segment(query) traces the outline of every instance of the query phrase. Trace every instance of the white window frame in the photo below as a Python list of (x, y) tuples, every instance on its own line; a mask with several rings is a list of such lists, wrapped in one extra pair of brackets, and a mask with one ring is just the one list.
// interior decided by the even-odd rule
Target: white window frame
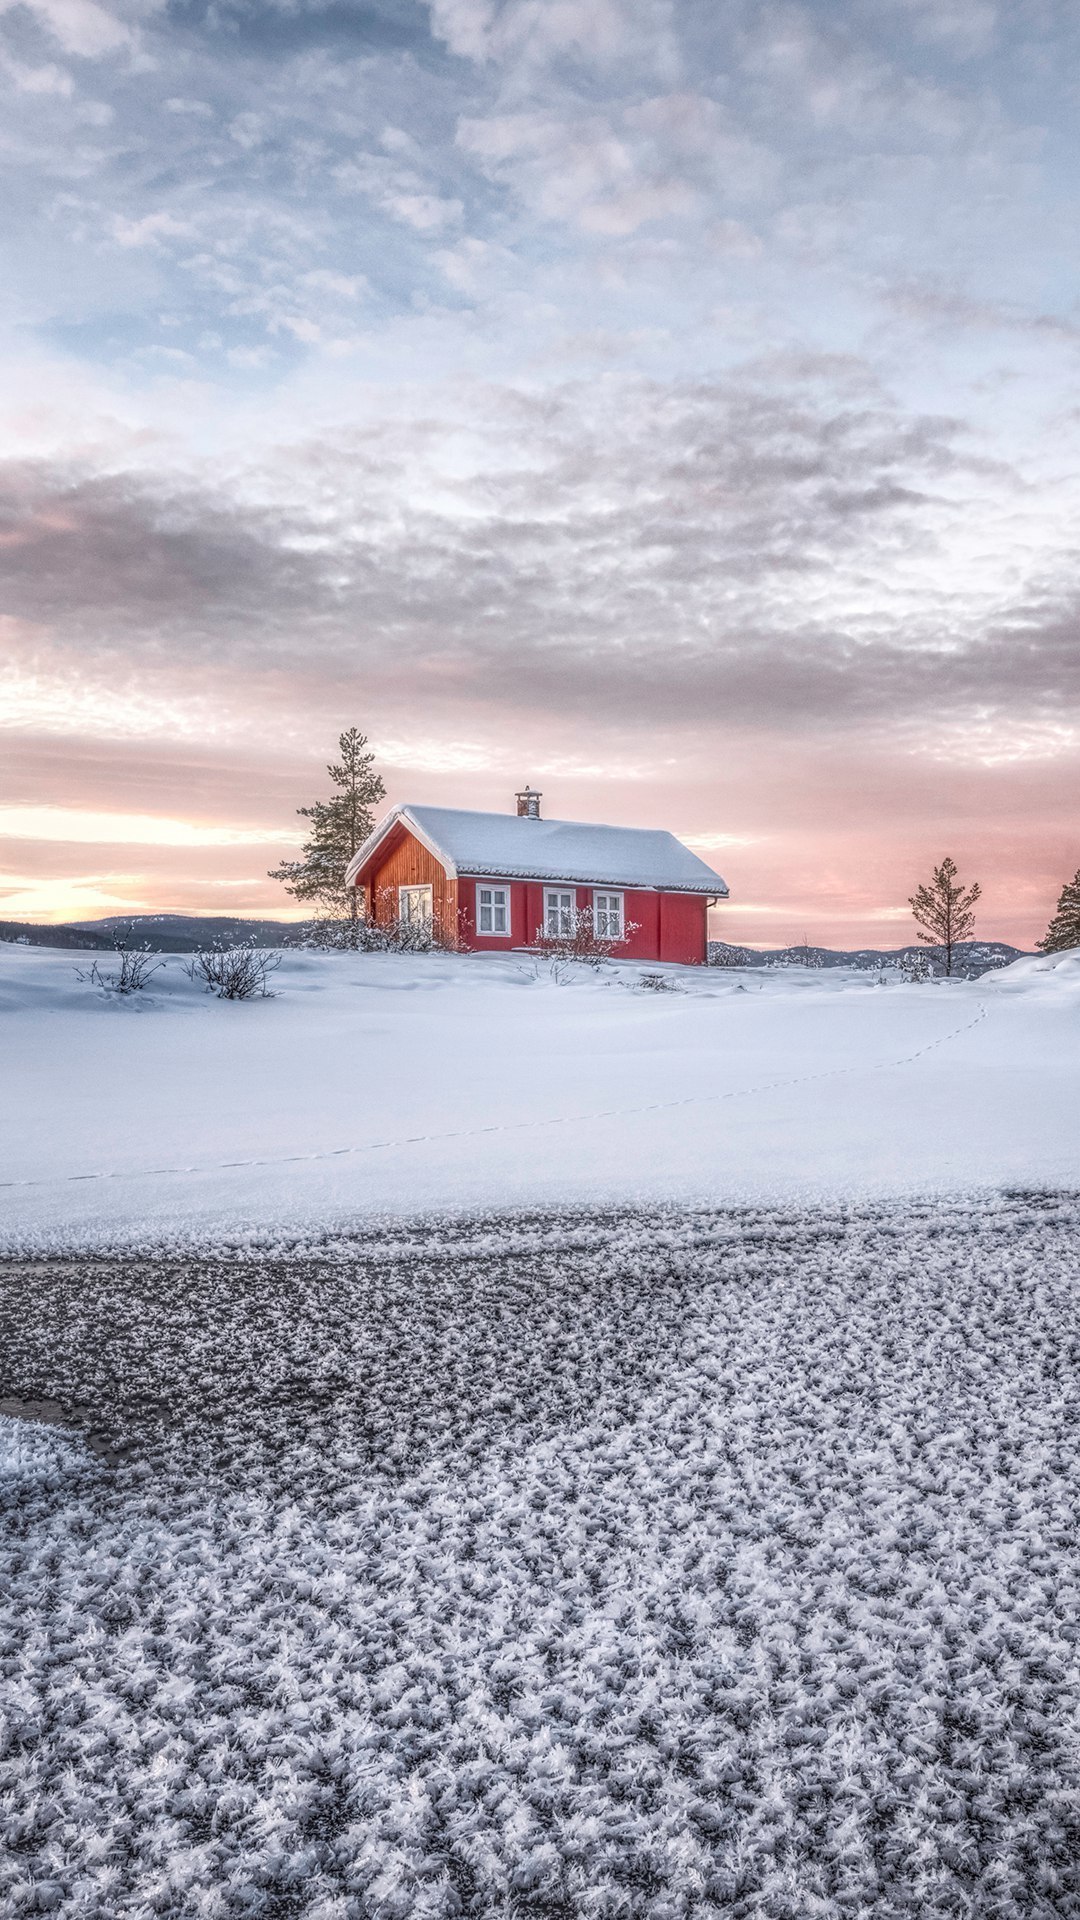
[[(512, 936), (512, 898), (510, 885), (489, 882), (476, 882), (475, 930), (478, 937), (509, 940)], [(501, 904), (505, 919), (505, 926), (499, 930), (494, 924), (497, 911), (496, 896), (501, 897)], [(492, 924), (488, 927), (483, 927), (482, 918), (485, 908), (482, 897), (485, 892), (492, 897), (486, 906)]]
[[(544, 886), (543, 937), (559, 939), (572, 937), (574, 930), (574, 920), (577, 910), (577, 889), (575, 884)], [(570, 896), (570, 925), (562, 925), (564, 910), (560, 902), (566, 894)], [(555, 924), (551, 923), (554, 914)]]
[[(398, 889), (398, 919), (403, 924), (412, 926), (421, 924), (432, 925), (434, 918), (434, 906), (433, 887), (429, 882), (411, 885), (401, 885)], [(427, 895), (427, 911), (418, 916), (406, 901), (418, 895)]]
[[(593, 889), (592, 900), (593, 924), (596, 937), (621, 941), (624, 937), (626, 929), (624, 895), (619, 889)], [(610, 924), (612, 913), (611, 903), (615, 903), (615, 911), (617, 918), (617, 927), (612, 931)], [(600, 900), (607, 903), (602, 910), (599, 904)], [(601, 915), (607, 924), (601, 927)]]

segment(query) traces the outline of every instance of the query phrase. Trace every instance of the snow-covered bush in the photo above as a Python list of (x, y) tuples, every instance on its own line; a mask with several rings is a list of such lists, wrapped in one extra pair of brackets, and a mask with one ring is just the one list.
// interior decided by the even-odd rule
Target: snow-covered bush
[(639, 975), (637, 984), (640, 988), (654, 992), (673, 992), (677, 990), (675, 980), (668, 975), (658, 972), (644, 972)]
[(373, 951), (373, 936), (375, 929), (365, 921), (344, 916), (319, 916), (304, 924), (290, 939), (289, 944), (303, 950), (326, 953)]
[(188, 967), (189, 978), (220, 998), (230, 1000), (246, 1000), (259, 997), (273, 997), (267, 979), (281, 964), (280, 953), (246, 946), (208, 948), (194, 956)]
[(928, 955), (912, 949), (902, 963), (900, 969), (903, 980), (910, 983), (923, 982), (934, 978), (934, 966)]
[(445, 926), (440, 916), (410, 920), (397, 915), (386, 914), (378, 921), (340, 917), (316, 918), (302, 929), (298, 944), (308, 950), (322, 952), (389, 952), (422, 953), (437, 951), (457, 952), (460, 943), (456, 926)]
[(724, 942), (709, 940), (707, 950), (707, 965), (722, 968), (740, 968), (753, 963), (757, 956), (749, 949)]
[(821, 969), (824, 963), (823, 954), (825, 950), (812, 946), (804, 935), (801, 941), (776, 955), (777, 964), (781, 966), (796, 966), (813, 969)]
[(625, 946), (631, 934), (638, 930), (637, 923), (626, 923), (621, 933), (614, 935), (598, 932), (592, 910), (575, 908), (563, 918), (564, 930), (556, 934), (543, 927), (537, 929), (532, 950), (541, 956), (581, 962), (596, 967), (619, 953)]
[(408, 919), (399, 915), (370, 928), (373, 949), (393, 952), (422, 953), (437, 951), (454, 952), (459, 944), (456, 927), (444, 925), (439, 915), (430, 918)]
[(117, 966), (114, 972), (104, 972), (96, 959), (88, 969), (75, 968), (76, 978), (80, 981), (98, 987), (108, 994), (127, 995), (144, 990), (152, 977), (164, 968), (166, 962), (147, 949), (132, 950), (117, 942), (116, 953)]

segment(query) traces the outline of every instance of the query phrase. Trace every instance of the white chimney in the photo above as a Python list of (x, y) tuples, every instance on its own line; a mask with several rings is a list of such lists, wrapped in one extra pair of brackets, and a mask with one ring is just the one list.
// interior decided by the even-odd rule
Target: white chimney
[(516, 793), (517, 813), (518, 817), (526, 817), (532, 819), (540, 819), (540, 803), (542, 796), (540, 792), (527, 785), (525, 789)]

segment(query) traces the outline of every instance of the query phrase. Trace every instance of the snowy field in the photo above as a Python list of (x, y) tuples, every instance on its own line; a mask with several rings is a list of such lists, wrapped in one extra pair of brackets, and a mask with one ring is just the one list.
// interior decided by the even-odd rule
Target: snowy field
[(274, 977), (274, 999), (225, 1004), (194, 988), (176, 956), (147, 992), (117, 1003), (76, 980), (74, 955), (0, 945), (0, 1251), (30, 1253), (132, 1246), (274, 1249), (345, 1234), (366, 1221), (507, 1207), (809, 1201), (1075, 1185), (1080, 1171), (1080, 953), (1023, 961), (979, 981), (912, 984), (851, 971), (658, 969), (675, 991), (647, 991), (641, 966), (569, 970), (557, 981), (547, 966), (519, 956), (290, 956)]
[(51, 1428), (1, 1416), (0, 1666), (0, 1911), (73, 1920), (272, 1920), (676, 1919), (775, 1920), (1041, 1920), (1080, 1914), (1080, 1332), (1076, 1203), (1028, 1199), (703, 1213), (386, 1232), (335, 1262), (124, 1262), (0, 1268), (0, 1393), (54, 1404)]
[(0, 948), (0, 1913), (81, 1920), (963, 1920), (1080, 1920), (1080, 954), (1024, 962), (977, 982), (906, 985), (857, 973), (664, 971), (674, 990), (650, 991), (638, 966), (564, 974), (519, 958), (289, 957), (268, 1000), (231, 1006), (196, 992), (175, 959), (148, 994), (117, 1004), (76, 981), (72, 955)]

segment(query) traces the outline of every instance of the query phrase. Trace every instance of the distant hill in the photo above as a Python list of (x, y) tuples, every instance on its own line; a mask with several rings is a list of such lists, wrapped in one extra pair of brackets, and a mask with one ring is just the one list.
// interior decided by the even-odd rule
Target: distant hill
[[(113, 950), (117, 937), (126, 937), (128, 943), (164, 953), (191, 953), (217, 942), (269, 948), (297, 942), (305, 923), (223, 916), (198, 917), (175, 914), (110, 916), (92, 921), (50, 925), (0, 920), (0, 941), (64, 949)], [(773, 966), (848, 967), (870, 970), (903, 964), (918, 954), (929, 958), (937, 971), (939, 963), (935, 950), (917, 944), (890, 950), (861, 949), (848, 951), (801, 945), (773, 950), (745, 948), (718, 941), (709, 941), (709, 963), (716, 966), (767, 967)], [(972, 978), (1021, 958), (1024, 951), (1004, 943), (972, 941), (955, 948), (954, 971)]]
[(275, 948), (298, 937), (302, 923), (220, 916), (197, 917), (174, 914), (109, 916), (89, 922), (54, 925), (0, 921), (0, 941), (67, 949), (112, 950), (118, 937), (135, 946), (144, 946), (161, 953), (191, 953), (217, 942)]
[[(941, 971), (943, 964), (938, 950), (918, 943), (891, 950), (834, 950), (800, 944), (779, 950), (757, 950), (710, 940), (709, 945), (709, 964), (724, 967), (808, 966), (814, 968), (848, 967), (867, 970), (904, 965), (917, 956), (928, 959), (936, 972)], [(1025, 955), (1025, 951), (1004, 943), (989, 941), (971, 941), (955, 946), (953, 958), (953, 973), (973, 978), (1007, 965)]]
[(285, 941), (297, 938), (302, 923), (228, 916), (189, 916), (176, 914), (113, 916), (81, 924), (93, 932), (106, 932), (111, 941), (115, 933), (125, 934), (130, 928), (133, 941), (163, 952), (195, 951), (217, 942), (279, 948)]
[(0, 920), (0, 942), (6, 943), (80, 950), (111, 950), (114, 944), (112, 936), (94, 934), (85, 929), (72, 926), (36, 924)]

